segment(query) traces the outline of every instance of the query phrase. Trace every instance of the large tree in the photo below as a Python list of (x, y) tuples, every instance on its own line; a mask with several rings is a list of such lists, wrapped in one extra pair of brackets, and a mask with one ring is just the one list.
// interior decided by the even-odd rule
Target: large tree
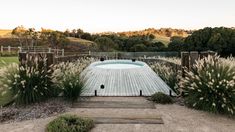
[(63, 47), (67, 44), (69, 40), (67, 38), (64, 34), (63, 32), (50, 30), (51, 29), (42, 29), (41, 33), (41, 37), (45, 44), (46, 43), (50, 44), (51, 47), (58, 48), (58, 46), (62, 46)]
[(22, 26), (19, 26), (15, 28), (12, 31), (12, 35), (18, 39), (20, 46), (33, 46), (37, 45), (39, 37), (39, 35), (37, 31), (33, 28), (30, 28), (26, 29), (26, 28)]
[(183, 37), (175, 36), (173, 37), (171, 37), (170, 42), (168, 45), (168, 50), (173, 51), (180, 51), (184, 50), (184, 38)]
[(222, 55), (228, 55), (232, 54), (235, 55), (235, 29), (222, 27), (217, 27), (215, 28), (206, 28), (196, 31), (190, 36), (185, 39), (184, 44), (185, 42), (184, 46), (189, 50), (194, 50), (198, 51), (211, 50), (215, 51)]
[(25, 34), (27, 30), (24, 26), (19, 26), (15, 28), (12, 30), (12, 35), (17, 38), (19, 43), (21, 47), (25, 45), (22, 44), (24, 44), (25, 36)]

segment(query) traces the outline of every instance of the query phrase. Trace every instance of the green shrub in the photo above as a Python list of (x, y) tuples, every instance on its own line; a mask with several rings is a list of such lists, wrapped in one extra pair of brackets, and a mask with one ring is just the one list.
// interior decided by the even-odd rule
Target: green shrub
[(234, 115), (235, 107), (235, 67), (228, 63), (226, 63), (221, 59), (217, 56), (210, 56), (208, 57), (198, 61), (196, 65), (194, 66), (192, 71), (186, 73), (186, 77), (181, 79), (180, 83), (180, 87), (184, 90), (185, 94), (185, 103), (190, 107), (215, 113), (220, 113)]
[(169, 104), (173, 103), (173, 102), (172, 98), (168, 95), (165, 94), (161, 92), (156, 92), (158, 93), (153, 94), (150, 99), (154, 102), (156, 103), (165, 104)]
[(87, 132), (91, 130), (94, 126), (94, 124), (92, 120), (87, 118), (82, 118), (75, 115), (66, 115), (59, 117), (50, 122), (47, 126), (46, 129), (47, 132)]
[(1, 83), (4, 87), (5, 89), (9, 89), (13, 94), (13, 98), (16, 104), (28, 104), (38, 102), (46, 99), (54, 95), (54, 90), (50, 87), (51, 85), (50, 70), (47, 70), (46, 65), (45, 67), (46, 62), (46, 58), (35, 58), (29, 57), (26, 62), (23, 62), (21, 67), (16, 66), (12, 73), (9, 69), (3, 73), (3, 78), (1, 78)]

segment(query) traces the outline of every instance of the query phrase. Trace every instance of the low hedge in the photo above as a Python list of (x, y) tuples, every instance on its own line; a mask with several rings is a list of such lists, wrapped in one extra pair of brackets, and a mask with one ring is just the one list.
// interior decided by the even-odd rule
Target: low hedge
[(87, 132), (91, 130), (94, 126), (94, 121), (88, 118), (82, 118), (75, 115), (64, 115), (55, 119), (48, 124), (46, 128), (46, 132)]
[(165, 94), (161, 92), (156, 92), (158, 93), (153, 94), (150, 99), (151, 100), (156, 103), (163, 104), (172, 104), (173, 103), (173, 99), (168, 95)]

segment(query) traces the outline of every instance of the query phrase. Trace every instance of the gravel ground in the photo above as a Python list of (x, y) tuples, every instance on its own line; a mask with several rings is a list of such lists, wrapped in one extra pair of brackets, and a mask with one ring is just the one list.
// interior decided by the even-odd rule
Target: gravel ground
[(46, 118), (46, 117), (58, 115), (60, 113), (64, 113), (70, 106), (70, 104), (62, 99), (61, 98), (57, 98), (55, 99), (51, 99), (45, 102), (28, 105), (25, 107), (19, 107), (13, 106), (2, 108), (0, 110), (0, 123), (5, 123), (16, 122), (26, 120), (28, 120), (40, 118)]
[[(131, 116), (129, 115), (135, 116), (135, 115), (148, 117), (149, 116), (161, 116), (165, 124), (153, 124), (155, 125), (147, 124), (100, 124), (95, 126), (92, 130), (92, 132), (159, 132), (189, 132), (187, 131), (194, 132), (231, 132), (235, 130), (235, 120), (224, 116), (212, 114), (206, 112), (194, 110), (178, 104), (166, 105), (162, 105), (156, 104), (156, 109), (91, 109), (77, 108), (69, 109), (65, 114), (77, 114), (81, 116), (86, 116), (93, 117), (91, 116), (100, 117), (104, 116), (107, 117), (120, 117)], [(47, 123), (54, 119), (56, 116), (50, 117), (24, 121), (19, 122), (7, 123), (0, 124), (0, 131), (3, 132), (43, 132)], [(143, 98), (117, 98), (117, 100), (143, 101), (147, 101)], [(106, 100), (111, 101), (110, 100), (114, 101), (115, 98), (93, 98), (90, 100)]]

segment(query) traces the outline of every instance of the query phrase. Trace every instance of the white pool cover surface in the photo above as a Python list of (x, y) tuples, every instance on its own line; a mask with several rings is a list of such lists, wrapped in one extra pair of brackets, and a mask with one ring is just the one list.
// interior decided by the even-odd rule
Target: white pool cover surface
[(132, 63), (125, 63), (127, 62), (123, 63), (119, 61), (120, 62), (107, 62), (99, 64), (98, 63), (95, 67), (99, 68), (108, 69), (124, 69), (139, 68), (143, 66), (143, 65)]
[[(84, 90), (82, 94), (82, 96), (94, 96), (95, 94), (95, 89), (97, 92), (97, 96), (139, 96), (140, 94), (140, 90), (142, 91), (142, 95), (145, 96), (149, 96), (155, 93), (156, 92), (162, 92), (166, 94), (169, 94), (170, 89), (162, 79), (145, 63), (139, 61), (133, 62), (130, 60), (106, 60), (102, 62), (100, 61), (92, 63), (89, 67), (85, 69), (82, 75), (85, 76), (85, 81)], [(103, 87), (105, 88), (101, 88), (101, 85), (105, 86)], [(175, 95), (174, 91), (172, 94)]]

